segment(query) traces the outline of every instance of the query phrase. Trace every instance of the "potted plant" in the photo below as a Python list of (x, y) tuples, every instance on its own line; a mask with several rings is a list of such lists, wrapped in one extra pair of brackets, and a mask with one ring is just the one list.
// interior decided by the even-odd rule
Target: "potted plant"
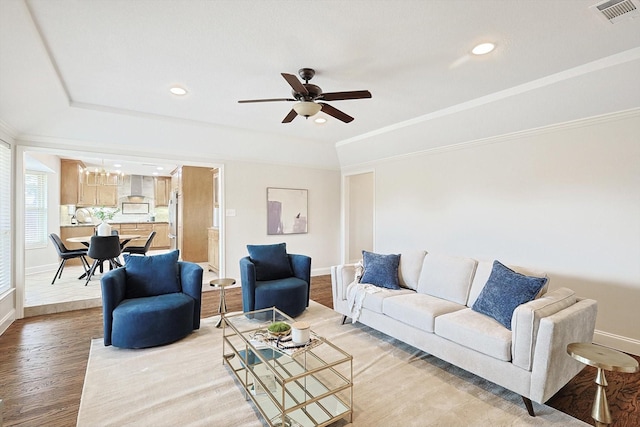
[(113, 219), (114, 217), (120, 210), (119, 208), (113, 209), (108, 209), (103, 206), (98, 208), (93, 208), (91, 211), (93, 216), (97, 217), (101, 222), (97, 228), (98, 235), (103, 236), (107, 236), (111, 235), (111, 226), (106, 222)]

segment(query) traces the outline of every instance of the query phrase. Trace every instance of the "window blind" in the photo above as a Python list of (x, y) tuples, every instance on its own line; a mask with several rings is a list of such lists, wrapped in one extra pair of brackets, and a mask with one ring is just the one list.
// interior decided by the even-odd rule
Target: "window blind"
[(25, 174), (25, 248), (30, 249), (44, 247), (47, 245), (47, 175), (44, 173), (28, 171)]
[(12, 262), (11, 241), (11, 210), (13, 206), (11, 198), (11, 146), (0, 140), (0, 294), (8, 290), (11, 285), (11, 266)]

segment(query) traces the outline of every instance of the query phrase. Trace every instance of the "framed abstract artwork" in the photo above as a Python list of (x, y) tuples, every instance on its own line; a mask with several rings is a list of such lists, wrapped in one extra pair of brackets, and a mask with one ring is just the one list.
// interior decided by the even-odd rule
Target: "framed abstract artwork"
[(267, 188), (267, 235), (294, 234), (302, 234), (307, 233), (308, 225), (308, 189)]

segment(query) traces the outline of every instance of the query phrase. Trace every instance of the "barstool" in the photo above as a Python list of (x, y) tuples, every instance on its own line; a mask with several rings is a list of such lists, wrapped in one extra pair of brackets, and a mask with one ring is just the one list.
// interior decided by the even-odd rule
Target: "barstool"
[(223, 326), (224, 317), (227, 312), (225, 297), (225, 287), (234, 285), (236, 282), (236, 280), (232, 278), (218, 278), (210, 281), (210, 286), (219, 287), (220, 289), (220, 297), (219, 310), (220, 318), (216, 325), (216, 328), (219, 328)]

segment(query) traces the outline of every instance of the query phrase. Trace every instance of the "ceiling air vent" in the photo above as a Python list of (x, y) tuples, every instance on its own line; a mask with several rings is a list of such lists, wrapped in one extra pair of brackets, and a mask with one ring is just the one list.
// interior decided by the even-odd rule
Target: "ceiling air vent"
[(624, 19), (640, 16), (640, 4), (639, 0), (609, 0), (589, 7), (596, 12), (601, 18), (612, 24)]

